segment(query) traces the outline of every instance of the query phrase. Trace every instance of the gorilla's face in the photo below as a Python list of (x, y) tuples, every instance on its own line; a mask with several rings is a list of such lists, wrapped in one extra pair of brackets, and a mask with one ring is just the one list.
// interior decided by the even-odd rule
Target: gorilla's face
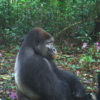
[(56, 50), (54, 46), (53, 45), (54, 40), (52, 38), (48, 41), (47, 42), (45, 45), (46, 50), (47, 48), (47, 58), (56, 58), (57, 51)]
[(31, 32), (30, 30), (30, 34), (27, 35), (29, 36), (27, 36), (25, 41), (27, 41), (24, 43), (33, 48), (34, 52), (38, 55), (39, 55), (48, 59), (52, 59), (56, 57), (56, 50), (54, 46), (53, 47), (54, 39), (49, 33), (44, 30), (40, 28), (37, 28), (33, 29)]
[(51, 59), (56, 58), (56, 54), (57, 52), (54, 46), (53, 45), (54, 40), (51, 36), (51, 38), (47, 40), (45, 40), (41, 42), (37, 45), (37, 50), (40, 55), (47, 58), (47, 59)]

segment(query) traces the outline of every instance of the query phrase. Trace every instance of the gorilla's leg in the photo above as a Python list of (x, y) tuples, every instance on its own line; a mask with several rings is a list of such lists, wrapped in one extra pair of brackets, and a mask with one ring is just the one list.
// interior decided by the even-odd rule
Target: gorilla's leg
[(67, 71), (59, 69), (53, 61), (50, 61), (51, 64), (54, 72), (55, 72), (59, 79), (67, 83), (68, 83), (68, 84), (71, 89), (71, 91), (72, 95), (76, 97), (77, 98), (81, 98), (85, 97), (86, 93), (85, 95), (85, 90), (83, 85), (81, 83), (77, 76), (73, 74), (69, 71), (65, 70)]

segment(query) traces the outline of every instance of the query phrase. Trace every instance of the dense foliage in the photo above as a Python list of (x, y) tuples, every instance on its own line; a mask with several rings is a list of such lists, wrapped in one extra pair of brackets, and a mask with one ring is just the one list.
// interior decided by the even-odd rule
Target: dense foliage
[[(71, 38), (78, 39), (82, 41), (88, 41), (88, 43), (91, 39), (95, 39), (94, 37), (100, 34), (98, 33), (93, 33), (96, 25), (95, 21), (98, 16), (98, 12), (99, 7), (96, 0), (54, 0), (0, 0), (0, 44), (3, 45), (1, 44), (5, 45), (18, 42), (18, 41), (23, 39), (24, 38), (20, 38), (24, 35), (32, 28), (37, 26), (41, 27), (45, 29), (56, 37), (60, 38), (60, 35), (66, 39)], [(91, 35), (92, 33), (92, 37)]]

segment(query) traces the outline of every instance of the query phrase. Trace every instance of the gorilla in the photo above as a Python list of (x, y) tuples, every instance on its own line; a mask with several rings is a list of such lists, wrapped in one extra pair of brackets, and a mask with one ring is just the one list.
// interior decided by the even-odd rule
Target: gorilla
[(18, 100), (79, 100), (85, 96), (85, 90), (83, 86), (77, 77), (73, 74), (71, 72), (59, 69), (54, 62), (54, 58), (56, 57), (56, 50), (53, 45), (54, 41), (54, 38), (47, 32), (41, 28), (36, 28), (38, 27), (34, 28), (27, 34), (22, 44), (19, 52), (17, 55), (15, 65), (15, 81), (17, 88), (17, 92)]

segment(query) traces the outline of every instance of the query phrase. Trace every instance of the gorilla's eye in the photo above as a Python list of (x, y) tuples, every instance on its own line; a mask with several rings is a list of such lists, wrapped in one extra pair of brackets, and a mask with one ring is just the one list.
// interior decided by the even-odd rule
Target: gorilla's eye
[(46, 42), (46, 47), (48, 48), (52, 48), (53, 47), (53, 43), (52, 42), (48, 42), (47, 44)]

